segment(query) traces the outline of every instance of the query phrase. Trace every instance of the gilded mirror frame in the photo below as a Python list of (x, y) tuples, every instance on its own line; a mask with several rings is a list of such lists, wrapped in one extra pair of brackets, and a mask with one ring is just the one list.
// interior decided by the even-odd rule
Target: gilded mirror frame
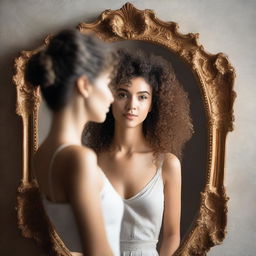
[[(190, 230), (174, 255), (204, 255), (213, 246), (221, 243), (226, 236), (227, 212), (227, 203), (228, 199), (224, 185), (224, 179), (225, 145), (227, 133), (233, 130), (234, 117), (233, 112), (233, 105), (236, 94), (233, 90), (235, 76), (235, 72), (226, 55), (222, 53), (214, 54), (209, 54), (199, 42), (199, 34), (183, 34), (179, 32), (177, 22), (165, 22), (157, 18), (154, 11), (148, 9), (144, 10), (138, 10), (131, 3), (126, 3), (121, 9), (103, 11), (94, 23), (81, 23), (76, 28), (83, 33), (90, 31), (95, 32), (98, 37), (108, 42), (115, 42), (125, 40), (141, 40), (162, 46), (173, 53), (177, 54), (183, 61), (189, 65), (198, 82), (206, 116), (208, 133), (206, 177), (205, 186), (201, 194), (201, 201), (197, 216)], [(23, 126), (23, 155), (22, 178), (18, 191), (17, 200), (17, 209), (18, 225), (25, 237), (34, 238), (50, 255), (67, 256), (71, 255), (69, 251), (56, 233), (45, 212), (40, 198), (40, 194), (37, 183), (31, 172), (31, 159), (38, 146), (38, 116), (40, 101), (40, 94), (38, 89), (32, 89), (24, 80), (24, 66), (27, 61), (39, 48), (33, 51), (23, 51), (15, 61), (15, 73), (13, 80), (17, 90), (17, 100), (16, 113), (22, 118)], [(48, 38), (43, 46), (47, 45)]]

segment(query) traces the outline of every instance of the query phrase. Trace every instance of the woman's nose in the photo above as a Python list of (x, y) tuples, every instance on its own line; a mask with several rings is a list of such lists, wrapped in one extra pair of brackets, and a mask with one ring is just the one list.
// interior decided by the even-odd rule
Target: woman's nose
[(136, 110), (136, 106), (137, 102), (136, 104), (136, 99), (135, 99), (131, 97), (128, 101), (127, 104), (127, 109), (130, 110)]

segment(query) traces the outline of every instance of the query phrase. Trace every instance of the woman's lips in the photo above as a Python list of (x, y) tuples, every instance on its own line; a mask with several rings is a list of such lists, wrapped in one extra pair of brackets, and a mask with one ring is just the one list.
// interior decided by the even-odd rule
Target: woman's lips
[(132, 120), (137, 117), (137, 115), (126, 113), (128, 114), (124, 114), (124, 115), (127, 119)]

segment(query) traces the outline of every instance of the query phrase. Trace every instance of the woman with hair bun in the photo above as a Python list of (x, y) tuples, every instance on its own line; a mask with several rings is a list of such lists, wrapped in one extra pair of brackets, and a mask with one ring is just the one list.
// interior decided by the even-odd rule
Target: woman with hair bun
[(89, 256), (119, 256), (119, 244), (120, 226), (123, 213), (123, 203), (110, 185), (105, 176), (97, 164), (97, 157), (93, 150), (81, 145), (81, 135), (85, 124), (90, 121), (97, 122), (103, 122), (113, 100), (112, 94), (108, 86), (113, 69), (114, 61), (112, 51), (102, 42), (91, 35), (85, 35), (75, 30), (64, 30), (51, 39), (48, 46), (31, 57), (26, 66), (25, 78), (32, 86), (39, 86), (47, 105), (52, 112), (52, 121), (49, 134), (40, 146), (33, 159), (34, 169), (43, 198), (44, 204), (51, 221), (67, 247), (74, 252), (79, 252)]
[[(113, 78), (111, 84), (114, 96), (114, 101), (105, 121), (101, 124), (90, 122), (86, 127), (83, 137), (84, 144), (93, 148), (98, 155), (99, 165), (124, 203), (124, 214), (122, 222), (120, 239), (121, 255), (146, 256), (171, 256), (179, 246), (180, 238), (181, 190), (181, 161), (183, 145), (191, 138), (193, 131), (189, 108), (189, 102), (187, 94), (179, 83), (171, 66), (164, 58), (139, 51), (135, 52), (119, 50), (119, 62), (116, 70), (116, 74)], [(158, 238), (162, 227), (162, 239)]]

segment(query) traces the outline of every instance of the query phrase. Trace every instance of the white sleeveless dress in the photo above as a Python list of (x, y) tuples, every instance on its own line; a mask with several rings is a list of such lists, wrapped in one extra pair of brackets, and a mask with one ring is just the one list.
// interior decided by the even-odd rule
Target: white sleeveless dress
[(136, 195), (126, 200), (124, 198), (124, 214), (121, 227), (120, 240), (120, 248), (121, 256), (157, 256), (159, 255), (156, 249), (162, 223), (164, 204), (164, 190), (162, 175), (162, 169), (160, 166), (155, 175), (145, 187)]
[[(101, 193), (101, 203), (103, 214), (106, 232), (109, 244), (115, 256), (120, 256), (120, 234), (121, 222), (123, 217), (124, 205), (122, 199), (112, 186), (108, 180), (104, 174), (104, 184)], [(78, 252), (82, 252), (81, 242), (77, 226), (71, 205), (67, 203), (54, 203), (48, 200), (43, 195), (43, 201), (45, 209), (49, 218), (63, 242), (70, 251)], [(51, 160), (49, 172), (49, 186), (52, 200), (54, 200), (52, 189), (52, 182), (51, 178), (52, 168), (53, 162), (57, 154), (64, 148), (71, 144), (64, 144), (57, 148), (57, 149), (53, 155)]]

